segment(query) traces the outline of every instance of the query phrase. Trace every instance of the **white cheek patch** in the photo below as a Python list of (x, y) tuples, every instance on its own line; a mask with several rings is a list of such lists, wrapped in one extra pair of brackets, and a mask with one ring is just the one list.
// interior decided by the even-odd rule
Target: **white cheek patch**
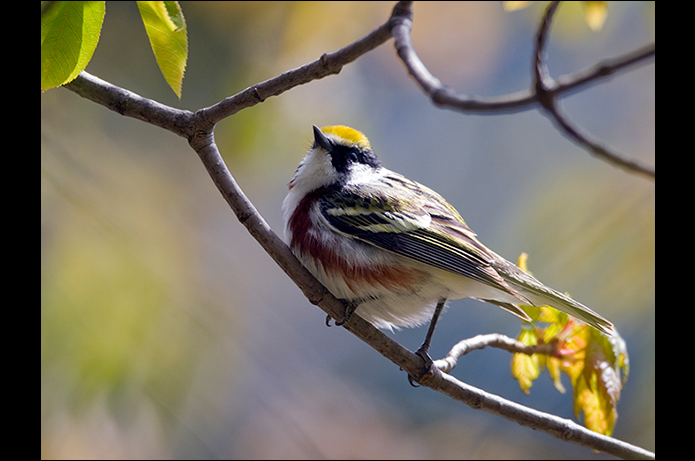
[(330, 157), (321, 147), (311, 149), (300, 163), (290, 184), (292, 189), (296, 188), (304, 193), (306, 193), (324, 186), (332, 184), (338, 181), (338, 175), (332, 165)]
[(368, 165), (355, 163), (350, 166), (350, 172), (349, 179), (347, 184), (353, 185), (366, 184), (376, 181), (383, 176), (384, 169), (379, 169), (375, 170), (373, 167)]

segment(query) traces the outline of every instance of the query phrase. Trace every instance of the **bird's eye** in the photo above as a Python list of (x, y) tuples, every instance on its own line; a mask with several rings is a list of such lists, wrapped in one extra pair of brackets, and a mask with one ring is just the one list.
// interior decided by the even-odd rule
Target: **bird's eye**
[(350, 162), (355, 162), (355, 164), (358, 160), (358, 157), (356, 152), (352, 150), (348, 151), (347, 157)]

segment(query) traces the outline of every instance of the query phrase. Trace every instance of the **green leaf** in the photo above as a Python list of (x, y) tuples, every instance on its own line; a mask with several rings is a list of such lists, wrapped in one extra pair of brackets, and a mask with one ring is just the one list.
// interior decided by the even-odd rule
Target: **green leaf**
[(597, 374), (593, 373), (588, 376), (582, 375), (575, 385), (575, 415), (578, 416), (580, 411), (584, 411), (584, 424), (589, 429), (604, 435), (610, 436), (618, 416), (615, 404), (606, 398), (606, 394), (601, 389), (600, 382), (600, 378)]
[(566, 390), (561, 381), (561, 374), (562, 368), (560, 359), (553, 357), (549, 357), (546, 362), (546, 366), (553, 381), (555, 388), (561, 393), (565, 393)]
[(505, 11), (514, 11), (525, 8), (532, 3), (534, 2), (530, 1), (503, 1), (502, 3)]
[[(534, 325), (530, 328), (525, 322), (517, 339), (525, 345), (534, 345), (540, 342), (547, 344), (554, 344), (555, 352), (547, 357), (539, 354), (532, 355), (514, 354), (512, 361), (512, 374), (518, 381), (523, 391), (528, 394), (533, 382), (546, 367), (557, 390), (565, 393), (560, 377), (562, 371), (570, 377), (574, 393), (574, 410), (577, 417), (583, 411), (585, 427), (610, 437), (618, 417), (617, 404), (629, 370), (629, 360), (624, 340), (616, 333), (607, 335), (553, 308), (543, 306), (531, 315)], [(524, 252), (519, 258), (518, 267), (527, 272), (527, 256)], [(546, 328), (540, 328), (534, 324), (537, 320), (549, 324)]]
[(178, 2), (172, 1), (138, 1), (138, 6), (158, 65), (165, 79), (177, 96), (181, 98), (181, 87), (186, 65), (188, 49), (186, 24), (183, 14)]
[(582, 3), (584, 16), (587, 23), (593, 31), (598, 31), (603, 27), (607, 14), (607, 1), (584, 1)]
[(610, 436), (618, 416), (617, 405), (622, 390), (623, 382), (620, 376), (621, 369), (626, 367), (627, 359), (627, 354), (624, 341), (616, 334), (610, 337), (593, 329), (588, 329), (589, 334), (586, 349), (585, 366), (575, 383), (575, 414), (584, 411), (585, 426), (594, 431)]
[[(539, 354), (530, 355), (519, 353), (514, 353), (512, 360), (512, 374), (518, 381), (520, 386), (524, 393), (528, 394), (533, 382), (539, 375), (544, 362)], [(537, 338), (534, 332), (529, 329), (523, 329), (517, 339), (525, 345), (537, 345)]]
[(62, 85), (71, 81), (85, 68), (91, 59), (98, 43), (105, 12), (105, 1), (59, 1), (52, 4), (41, 14), (41, 87), (42, 91)]

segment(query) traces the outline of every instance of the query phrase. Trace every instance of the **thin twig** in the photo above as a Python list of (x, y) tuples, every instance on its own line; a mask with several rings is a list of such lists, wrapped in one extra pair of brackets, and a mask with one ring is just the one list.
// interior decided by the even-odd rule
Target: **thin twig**
[(554, 344), (525, 345), (514, 339), (502, 334), (484, 334), (463, 340), (456, 344), (450, 351), (445, 358), (434, 361), (434, 365), (442, 372), (449, 373), (456, 365), (459, 358), (474, 350), (479, 350), (488, 347), (492, 347), (499, 348), (514, 353), (521, 353), (529, 355), (538, 353), (548, 355), (553, 355), (556, 351)]
[(594, 65), (571, 74), (565, 75), (558, 78), (554, 81), (553, 86), (550, 90), (557, 95), (561, 95), (565, 96), (588, 85), (614, 76), (620, 72), (627, 70), (632, 66), (646, 63), (650, 59), (655, 57), (655, 43), (651, 43), (620, 56), (613, 58), (606, 59)]
[(580, 445), (589, 447), (625, 459), (654, 459), (654, 453), (616, 439), (596, 433), (572, 421), (525, 407), (517, 403), (509, 401), (464, 383), (449, 375), (437, 371), (437, 375), (430, 387), (470, 406), (517, 422), (522, 425), (537, 429), (561, 439)]
[(578, 125), (572, 122), (566, 111), (555, 101), (554, 103), (545, 108), (545, 112), (557, 127), (561, 129), (564, 133), (578, 144), (588, 150), (597, 157), (614, 165), (624, 169), (631, 173), (643, 176), (651, 180), (655, 180), (655, 169), (636, 160), (630, 159), (611, 151), (600, 142), (593, 137), (589, 132)]
[(216, 123), (240, 110), (264, 101), (271, 96), (277, 96), (290, 89), (340, 72), (342, 67), (381, 45), (391, 38), (388, 21), (387, 22), (363, 38), (337, 51), (326, 53), (317, 60), (250, 87), (212, 106), (199, 110), (197, 115), (206, 119), (211, 123)]
[(641, 175), (653, 180), (655, 176), (655, 169), (616, 153), (603, 146), (582, 129), (572, 124), (568, 116), (564, 115), (557, 107), (557, 100), (560, 96), (592, 83), (596, 83), (632, 66), (644, 63), (655, 55), (655, 45), (651, 44), (616, 58), (605, 60), (594, 66), (569, 75), (562, 76), (555, 81), (549, 75), (546, 64), (544, 50), (553, 16), (560, 3), (556, 1), (549, 4), (538, 31), (534, 56), (534, 88), (530, 90), (491, 98), (479, 97), (471, 97), (459, 94), (432, 75), (417, 55), (410, 38), (410, 31), (412, 27), (412, 2), (399, 2), (403, 17), (396, 21), (392, 21), (392, 32), (398, 54), (410, 74), (435, 104), (441, 107), (469, 113), (512, 113), (535, 108), (538, 103), (545, 109), (545, 114), (571, 139), (596, 156), (631, 173)]
[[(550, 76), (546, 65), (545, 47), (554, 15), (560, 3), (559, 1), (553, 1), (547, 7), (537, 34), (534, 56), (534, 87), (537, 98), (544, 110), (544, 114), (548, 116), (554, 124), (572, 140), (599, 158), (634, 174), (638, 174), (650, 179), (655, 180), (655, 169), (616, 153), (612, 151), (593, 138), (587, 131), (571, 121), (570, 117), (560, 106), (558, 100), (558, 87)], [(632, 53), (620, 60), (618, 64), (626, 66), (641, 61), (643, 56), (648, 56), (650, 52), (649, 47), (640, 54)], [(605, 65), (594, 67), (594, 73), (602, 75), (608, 75), (613, 72)], [(562, 88), (573, 89), (575, 84), (570, 82), (565, 84)], [(586, 82), (589, 76), (584, 75), (581, 82)], [(653, 56), (654, 50), (652, 46), (651, 51)], [(579, 80), (576, 85), (580, 84)]]
[(412, 26), (412, 2), (399, 2), (394, 11), (398, 8), (398, 16), (391, 21), (391, 32), (394, 38), (394, 43), (398, 54), (410, 74), (420, 86), (430, 97), (435, 104), (444, 107), (469, 112), (480, 112), (484, 113), (497, 112), (513, 112), (521, 110), (527, 110), (535, 104), (534, 95), (529, 92), (525, 92), (492, 98), (471, 98), (467, 96), (459, 95), (452, 89), (442, 84), (440, 80), (433, 76), (419, 58), (411, 42), (410, 33)]

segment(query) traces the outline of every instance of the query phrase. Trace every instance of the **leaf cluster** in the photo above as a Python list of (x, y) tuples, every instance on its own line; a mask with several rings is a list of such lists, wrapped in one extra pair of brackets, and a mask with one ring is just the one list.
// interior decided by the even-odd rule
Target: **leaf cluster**
[[(553, 346), (553, 353), (548, 355), (538, 353), (530, 355), (519, 353), (513, 355), (511, 368), (513, 376), (517, 379), (523, 391), (528, 394), (533, 383), (546, 368), (557, 390), (564, 393), (566, 390), (561, 381), (562, 372), (568, 376), (572, 384), (575, 416), (583, 412), (585, 426), (593, 431), (610, 436), (617, 420), (617, 403), (629, 372), (629, 360), (624, 340), (616, 333), (611, 336), (607, 335), (564, 313), (550, 307), (522, 306), (533, 321), (523, 326), (516, 340), (527, 346), (546, 344)], [(518, 262), (519, 267), (526, 271), (526, 255), (522, 254)], [(543, 322), (548, 326), (542, 327), (536, 322)]]
[[(43, 91), (69, 83), (86, 68), (96, 49), (105, 15), (105, 1), (59, 1), (57, 2), (42, 2), (41, 19), (41, 90)], [(179, 98), (188, 55), (188, 47), (186, 23), (180, 5), (175, 1), (137, 1), (138, 7), (153, 51), (159, 67), (166, 81)]]

